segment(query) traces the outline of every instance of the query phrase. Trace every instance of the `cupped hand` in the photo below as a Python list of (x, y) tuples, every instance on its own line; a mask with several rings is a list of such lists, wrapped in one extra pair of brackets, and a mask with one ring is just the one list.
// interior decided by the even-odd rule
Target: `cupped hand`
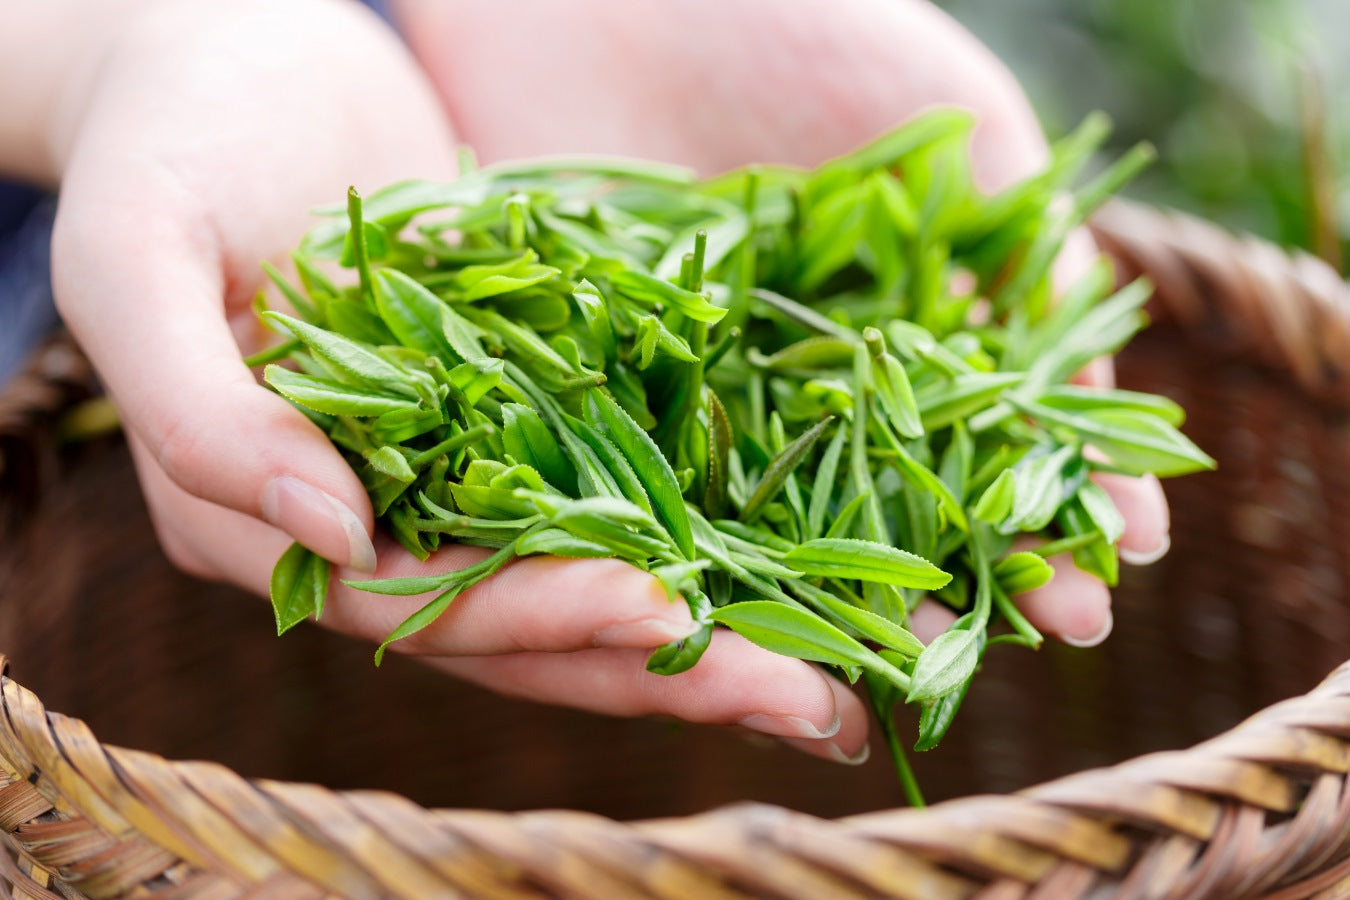
[[(1048, 161), (1046, 142), (1027, 100), (1008, 71), (976, 39), (925, 0), (806, 0), (802, 2), (695, 0), (678, 4), (620, 4), (590, 0), (561, 5), (544, 0), (499, 4), (405, 0), (398, 6), (410, 42), (466, 140), (485, 161), (564, 152), (615, 153), (684, 163), (708, 175), (755, 161), (812, 166), (843, 153), (933, 106), (959, 106), (978, 117), (971, 147), (976, 183), (991, 193), (1039, 171)], [(1029, 620), (1041, 630), (1073, 644), (1090, 645), (1105, 639), (1112, 625), (1109, 589), (1062, 557), (1051, 561), (1058, 574), (1048, 586), (1017, 598)], [(1150, 562), (1168, 549), (1168, 510), (1156, 477), (1095, 476), (1126, 517), (1119, 548), (1126, 562)], [(1073, 235), (1057, 264), (1056, 280), (1066, 286), (1087, 269), (1097, 253), (1088, 234)], [(926, 603), (916, 610), (915, 630), (927, 640), (955, 620), (945, 608)], [(1111, 363), (1102, 359), (1079, 376), (1085, 384), (1111, 385)]]
[[(240, 358), (258, 346), (250, 300), (262, 285), (260, 259), (282, 262), (312, 221), (308, 210), (341, 195), (348, 184), (378, 186), (407, 177), (451, 179), (455, 149), (446, 111), (403, 46), (377, 19), (344, 0), (233, 3), (160, 3), (128, 24), (98, 68), (97, 83), (68, 127), (59, 154), (62, 191), (53, 246), (53, 281), (62, 315), (95, 363), (124, 418), (140, 478), (162, 544), (177, 565), (202, 577), (230, 580), (265, 596), (272, 564), (294, 539), (341, 565), (346, 578), (374, 570), (388, 576), (458, 568), (478, 558), (477, 548), (448, 547), (423, 567), (391, 542), (372, 543), (373, 515), (363, 487), (330, 443), (302, 414), (259, 384)], [(866, 720), (860, 701), (814, 667), (765, 652), (734, 635), (720, 635), (695, 671), (671, 678), (648, 674), (643, 667), (650, 650), (693, 628), (685, 605), (670, 602), (653, 578), (622, 562), (525, 559), (458, 599), (444, 620), (396, 648), (506, 694), (619, 715), (657, 714), (749, 728), (799, 741), (814, 754), (842, 760), (865, 745)], [(427, 598), (385, 598), (335, 585), (323, 623), (377, 642)]]
[[(846, 150), (933, 104), (958, 104), (978, 112), (974, 160), (981, 183), (992, 190), (1035, 171), (1045, 160), (1044, 141), (1016, 84), (979, 44), (926, 4), (888, 0), (849, 3), (694, 2), (682, 4), (404, 2), (400, 17), (422, 71), (372, 18), (341, 0), (301, 0), (283, 5), (252, 0), (231, 5), (163, 3), (131, 25), (110, 54), (69, 138), (54, 253), (54, 283), (63, 314), (99, 368), (126, 419), (138, 468), (162, 542), (180, 567), (265, 593), (270, 567), (293, 538), (342, 565), (389, 577), (427, 571), (391, 544), (372, 545), (370, 504), (350, 468), (302, 415), (258, 384), (239, 359), (256, 338), (247, 304), (260, 284), (258, 259), (284, 257), (308, 223), (306, 209), (339, 196), (348, 183), (375, 186), (405, 177), (451, 177), (452, 131), (487, 160), (568, 151), (621, 153), (682, 162), (710, 172), (757, 160), (810, 164)], [(675, 678), (645, 673), (646, 651), (691, 628), (687, 612), (645, 575), (618, 562), (523, 559), (461, 597), (434, 627), (394, 647), (504, 693), (615, 714), (664, 714), (780, 734), (818, 756), (853, 760), (865, 753), (866, 717), (857, 697), (810, 665), (764, 652), (731, 634), (719, 634), (700, 665)], [(1071, 640), (1088, 641), (1110, 626), (1109, 599), (1101, 584), (1062, 576), (1024, 604), (1035, 625)], [(425, 598), (377, 598), (339, 586), (330, 600), (324, 623), (377, 641)], [(1129, 520), (1122, 546), (1143, 553), (1166, 543), (1166, 509), (1155, 481), (1106, 482)], [(473, 562), (481, 550), (447, 547), (424, 566), (445, 571)]]

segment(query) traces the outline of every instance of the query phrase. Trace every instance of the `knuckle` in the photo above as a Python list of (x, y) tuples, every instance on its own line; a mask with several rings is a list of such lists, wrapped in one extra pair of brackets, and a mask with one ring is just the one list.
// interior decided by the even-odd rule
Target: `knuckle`
[(171, 420), (150, 426), (151, 433), (146, 436), (161, 470), (177, 485), (192, 494), (199, 495), (201, 475), (200, 468), (203, 457), (201, 436), (181, 421)]

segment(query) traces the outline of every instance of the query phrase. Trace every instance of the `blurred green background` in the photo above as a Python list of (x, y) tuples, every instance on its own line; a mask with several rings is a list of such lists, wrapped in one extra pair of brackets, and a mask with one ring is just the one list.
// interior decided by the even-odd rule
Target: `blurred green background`
[(1134, 198), (1189, 210), (1232, 229), (1248, 231), (1322, 255), (1344, 273), (1350, 253), (1350, 0), (937, 0), (939, 4), (989, 45), (1017, 74), (1051, 137), (1062, 136), (1094, 108), (1107, 112), (1116, 126), (1107, 153), (1114, 155), (1142, 139), (1156, 144), (1161, 159), (1125, 192)]

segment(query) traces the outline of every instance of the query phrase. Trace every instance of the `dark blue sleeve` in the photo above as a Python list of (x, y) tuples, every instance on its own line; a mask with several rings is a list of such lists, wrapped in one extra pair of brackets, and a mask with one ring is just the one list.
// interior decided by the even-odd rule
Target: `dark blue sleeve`
[(387, 0), (363, 0), (364, 4), (370, 8), (388, 23), (392, 26), (394, 25), (393, 19), (389, 9)]
[(50, 284), (50, 237), (55, 208), (55, 198), (29, 187), (0, 182), (0, 384), (6, 382), (22, 364), (32, 347), (53, 328), (57, 320)]

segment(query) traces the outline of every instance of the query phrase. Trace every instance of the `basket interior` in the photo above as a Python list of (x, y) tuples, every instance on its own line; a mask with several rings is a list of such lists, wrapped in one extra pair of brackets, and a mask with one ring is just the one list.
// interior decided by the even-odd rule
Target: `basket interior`
[[(563, 807), (625, 818), (685, 815), (738, 800), (757, 800), (829, 817), (894, 806), (902, 802), (881, 746), (860, 770), (832, 765), (729, 730), (649, 720), (619, 720), (503, 699), (396, 657), (376, 671), (369, 646), (307, 626), (277, 640), (264, 602), (221, 586), (199, 582), (173, 571), (158, 551), (123, 445), (112, 439), (65, 451), (61, 475), (44, 479), (37, 508), (0, 545), (0, 649), (11, 658), (11, 673), (55, 710), (84, 719), (106, 743), (224, 763), (244, 775), (400, 792), (424, 805), (501, 809)], [(1127, 569), (1115, 603), (1115, 632), (1103, 647), (1087, 651), (1049, 644), (1040, 653), (996, 647), (945, 744), (915, 761), (929, 799), (1013, 789), (1154, 750), (1184, 747), (1219, 732), (1266, 705), (1309, 689), (1343, 659), (1350, 642), (1350, 427), (1344, 407), (1311, 398), (1286, 377), (1254, 364), (1223, 336), (1163, 324), (1141, 335), (1119, 362), (1122, 385), (1170, 395), (1189, 410), (1188, 434), (1219, 460), (1219, 471), (1170, 481), (1173, 547), (1164, 561), (1145, 569)]]

